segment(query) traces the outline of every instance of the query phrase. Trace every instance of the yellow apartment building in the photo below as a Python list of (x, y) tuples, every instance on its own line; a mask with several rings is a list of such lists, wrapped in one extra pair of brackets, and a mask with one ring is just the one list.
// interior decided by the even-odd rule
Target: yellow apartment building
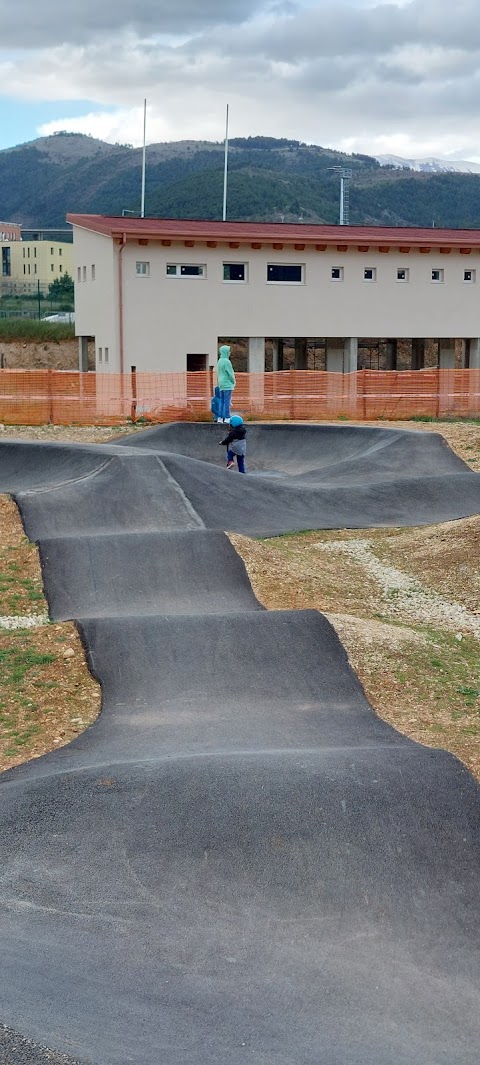
[(46, 292), (51, 283), (66, 273), (73, 277), (74, 266), (73, 251), (73, 244), (63, 242), (43, 240), (18, 240), (9, 242), (1, 241), (2, 263), (2, 289), (12, 294), (30, 294), (37, 291), (39, 282), (41, 291)]

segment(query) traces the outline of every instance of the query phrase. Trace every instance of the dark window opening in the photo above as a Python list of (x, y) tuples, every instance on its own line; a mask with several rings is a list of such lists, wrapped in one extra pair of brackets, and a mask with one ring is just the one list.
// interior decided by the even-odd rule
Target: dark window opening
[(181, 265), (180, 272), (182, 276), (202, 276), (204, 271), (203, 266), (195, 265)]
[(268, 265), (267, 272), (267, 280), (270, 282), (287, 282), (302, 283), (303, 277), (303, 269), (302, 265), (296, 265), (284, 264), (282, 265)]
[(206, 372), (208, 365), (208, 354), (203, 354), (189, 353), (187, 356), (187, 372)]
[(2, 276), (7, 277), (11, 276), (11, 251), (10, 247), (2, 248)]
[(224, 281), (245, 281), (245, 263), (224, 263)]

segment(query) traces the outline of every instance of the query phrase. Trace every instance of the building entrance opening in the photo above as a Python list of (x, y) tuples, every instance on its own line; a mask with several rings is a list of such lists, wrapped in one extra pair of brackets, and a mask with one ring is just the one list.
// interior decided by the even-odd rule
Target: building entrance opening
[(187, 356), (187, 372), (205, 372), (208, 368), (208, 354), (201, 354), (189, 353)]

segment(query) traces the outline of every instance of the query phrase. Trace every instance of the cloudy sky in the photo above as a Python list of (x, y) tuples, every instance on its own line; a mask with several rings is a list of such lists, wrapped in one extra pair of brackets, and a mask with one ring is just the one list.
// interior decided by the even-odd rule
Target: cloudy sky
[(0, 147), (7, 147), (58, 129), (86, 132), (110, 141), (141, 143), (143, 98), (148, 100), (147, 141), (223, 138), (225, 103), (230, 105), (231, 135), (267, 134), (294, 138), (350, 151), (418, 157), (434, 155), (480, 160), (480, 0), (249, 0), (84, 0), (71, 5), (62, 0), (1, 0), (0, 94), (3, 98)]

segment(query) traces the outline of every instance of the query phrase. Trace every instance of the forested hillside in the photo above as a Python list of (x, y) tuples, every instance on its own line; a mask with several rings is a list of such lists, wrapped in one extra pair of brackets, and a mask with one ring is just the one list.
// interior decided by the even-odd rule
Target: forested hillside
[[(228, 217), (233, 220), (338, 222), (339, 178), (329, 167), (338, 166), (350, 167), (353, 173), (350, 191), (350, 223), (476, 228), (480, 226), (480, 175), (448, 173), (432, 174), (383, 167), (370, 156), (348, 155), (294, 141), (264, 137), (236, 138), (230, 143)], [(139, 211), (142, 150), (125, 145), (112, 145), (78, 134), (58, 134), (0, 152), (0, 218), (20, 222), (25, 226), (63, 226), (67, 211), (121, 214), (122, 210)], [(221, 218), (223, 173), (223, 144), (195, 141), (150, 145), (147, 150), (146, 213), (153, 216)]]

